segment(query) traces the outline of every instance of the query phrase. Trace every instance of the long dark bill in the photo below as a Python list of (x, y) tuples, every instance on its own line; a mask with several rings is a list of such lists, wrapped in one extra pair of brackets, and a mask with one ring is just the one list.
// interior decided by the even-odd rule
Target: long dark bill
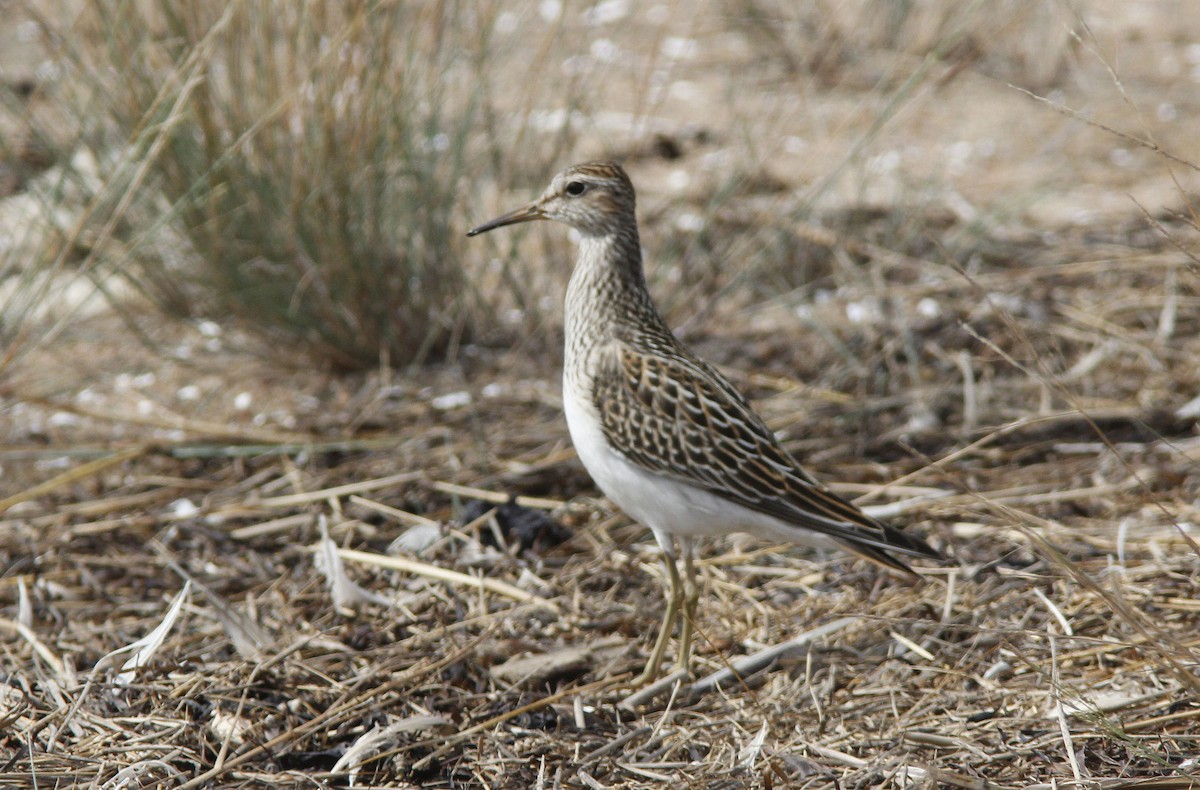
[(481, 234), (499, 227), (543, 219), (544, 215), (537, 203), (533, 203), (505, 214), (482, 224), (470, 230), (466, 235), (470, 237)]

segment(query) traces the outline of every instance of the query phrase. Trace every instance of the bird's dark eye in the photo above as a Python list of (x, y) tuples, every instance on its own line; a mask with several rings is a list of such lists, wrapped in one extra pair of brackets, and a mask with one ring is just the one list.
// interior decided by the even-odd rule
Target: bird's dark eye
[(586, 191), (587, 186), (584, 182), (578, 181), (571, 181), (566, 185), (565, 190), (566, 194), (570, 196), (575, 197), (582, 195)]

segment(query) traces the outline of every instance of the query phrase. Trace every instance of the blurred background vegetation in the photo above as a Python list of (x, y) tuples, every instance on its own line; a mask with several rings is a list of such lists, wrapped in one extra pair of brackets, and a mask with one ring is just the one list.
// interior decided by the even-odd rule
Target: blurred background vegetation
[[(1099, 102), (1096, 81), (1111, 65), (1088, 22), (1090, 6), (1063, 2), (854, 2), (797, 4), (767, 0), (722, 0), (692, 14), (683, 4), (520, 2), (176, 2), (117, 0), (9, 3), (23, 19), (7, 33), (29, 47), (10, 49), (0, 141), (11, 206), (0, 217), (8, 243), (0, 247), (1, 366), (56, 336), (83, 304), (106, 300), (137, 329), (146, 303), (179, 318), (236, 319), (277, 346), (298, 349), (332, 369), (366, 369), (452, 358), (465, 341), (533, 344), (554, 335), (569, 252), (559, 239), (534, 247), (519, 234), (466, 243), (461, 230), (538, 192), (549, 174), (573, 159), (611, 156), (634, 164), (643, 193), (643, 217), (655, 250), (650, 278), (671, 320), (688, 326), (720, 299), (808, 298), (853, 284), (872, 285), (838, 241), (846, 233), (893, 252), (961, 270), (1054, 223), (1029, 222), (1060, 183), (1079, 177), (1058, 155), (1069, 140), (1038, 137), (1046, 126), (1005, 116), (1015, 110), (1064, 124), (1030, 95), (1061, 103), (1082, 94), (1090, 117), (1119, 119), (1129, 95), (1112, 79)], [(1120, 144), (1121, 168), (1145, 164), (1151, 148)], [(1078, 123), (1069, 133), (1091, 141), (1084, 158), (1097, 158), (1095, 130)], [(1152, 140), (1145, 118), (1133, 135)], [(19, 63), (22, 50), (41, 60)]]
[(454, 212), (479, 152), (467, 157), (486, 85), (475, 78), (487, 69), (488, 24), (461, 24), (475, 13), (473, 3), (136, 3), (104, 0), (84, 5), (68, 24), (47, 20), (44, 29), (73, 76), (81, 145), (98, 154), (99, 187), (88, 208), (87, 227), (112, 249), (95, 251), (95, 276), (112, 273), (172, 316), (233, 315), (285, 343), (296, 341), (339, 368), (355, 368), (389, 362), (400, 365), (438, 356), (489, 321), (462, 262)]

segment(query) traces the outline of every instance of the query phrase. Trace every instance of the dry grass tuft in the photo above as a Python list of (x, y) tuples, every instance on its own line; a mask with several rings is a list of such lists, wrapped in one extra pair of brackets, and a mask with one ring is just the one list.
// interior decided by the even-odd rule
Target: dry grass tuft
[(465, 184), (481, 170), (467, 143), (480, 136), (480, 115), (490, 16), (456, 4), (316, 4), (285, 6), (253, 2), (214, 6), (115, 2), (88, 3), (70, 26), (50, 18), (46, 34), (86, 90), (77, 101), (78, 112), (97, 115), (86, 129), (93, 151), (128, 150), (139, 169), (133, 173), (120, 157), (101, 156), (100, 168), (106, 179), (119, 245), (105, 256), (108, 269), (172, 314), (188, 317), (233, 314), (283, 343), (299, 343), (335, 367), (357, 369), (385, 362), (402, 365), (443, 357), (478, 328), (488, 328), (487, 303), (473, 291), (454, 223)]

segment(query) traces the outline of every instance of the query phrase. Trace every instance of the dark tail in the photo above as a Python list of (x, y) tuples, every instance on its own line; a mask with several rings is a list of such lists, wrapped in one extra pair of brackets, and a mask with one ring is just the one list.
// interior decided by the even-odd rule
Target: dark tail
[(839, 545), (851, 553), (887, 568), (914, 578), (919, 577), (908, 564), (894, 556), (892, 552), (910, 556), (944, 561), (945, 557), (921, 538), (911, 535), (897, 528), (881, 524), (886, 539), (877, 544), (873, 542), (866, 542), (850, 539), (838, 540)]

